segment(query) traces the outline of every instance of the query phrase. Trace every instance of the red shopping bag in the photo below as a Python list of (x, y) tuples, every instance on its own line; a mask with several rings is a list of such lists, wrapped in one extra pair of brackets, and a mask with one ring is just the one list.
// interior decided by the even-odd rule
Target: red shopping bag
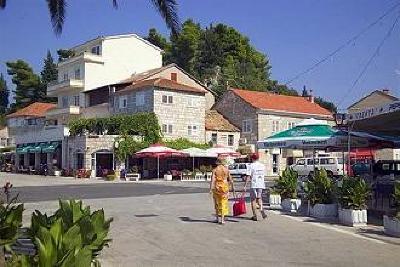
[(240, 198), (236, 198), (234, 203), (233, 206), (233, 215), (235, 216), (239, 216), (245, 214), (246, 214), (246, 204), (244, 196), (244, 193)]

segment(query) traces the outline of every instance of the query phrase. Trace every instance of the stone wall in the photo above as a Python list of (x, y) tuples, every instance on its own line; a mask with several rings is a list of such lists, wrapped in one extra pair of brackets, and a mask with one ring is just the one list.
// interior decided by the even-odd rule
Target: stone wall
[[(212, 131), (206, 130), (205, 144), (206, 143), (210, 143), (212, 140), (212, 134), (217, 134), (217, 141), (216, 145), (220, 145), (228, 147), (230, 147), (235, 150), (237, 150), (239, 146), (240, 132), (234, 132), (216, 131)], [(229, 146), (228, 143), (228, 136), (232, 134), (234, 139), (233, 146)]]
[[(194, 142), (203, 143), (205, 135), (205, 116), (206, 104), (205, 95), (201, 93), (194, 93), (157, 89), (154, 90), (154, 112), (158, 117), (161, 128), (163, 124), (172, 125), (172, 133), (162, 133), (166, 139), (176, 139), (182, 137)], [(197, 126), (197, 133), (194, 135), (188, 135), (188, 126), (193, 125)], [(172, 96), (173, 98), (173, 103), (162, 103), (162, 99), (163, 95)]]

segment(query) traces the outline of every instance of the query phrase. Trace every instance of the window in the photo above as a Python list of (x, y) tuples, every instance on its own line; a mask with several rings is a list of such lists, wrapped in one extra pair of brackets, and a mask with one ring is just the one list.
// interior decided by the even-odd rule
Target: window
[(316, 166), (319, 162), (319, 160), (318, 159), (314, 159), (314, 164), (313, 163), (313, 159), (307, 159), (307, 165), (313, 165), (315, 164)]
[(295, 127), (295, 123), (293, 122), (287, 122), (287, 129), (293, 129), (291, 128)]
[(321, 158), (320, 160), (320, 164), (323, 165), (330, 165), (335, 164), (335, 160), (332, 158)]
[(247, 165), (243, 163), (241, 164), (239, 164), (239, 169), (243, 169), (241, 170), (246, 169), (247, 169)]
[(299, 160), (298, 160), (296, 164), (299, 165), (305, 165), (305, 160), (303, 159)]
[(63, 74), (63, 81), (65, 81), (69, 79), (69, 77), (68, 72), (67, 72)]
[(67, 96), (62, 96), (61, 99), (61, 108), (67, 108), (69, 105), (69, 97)]
[(217, 133), (212, 133), (211, 137), (211, 141), (213, 144), (217, 144)]
[(172, 134), (173, 130), (172, 125), (170, 124), (163, 124), (162, 127), (162, 132), (165, 133)]
[(188, 107), (195, 107), (198, 105), (196, 105), (197, 103), (197, 99), (192, 97), (188, 97), (187, 99), (188, 105)]
[(81, 79), (81, 75), (80, 68), (79, 68), (75, 69), (74, 75), (76, 77), (74, 78), (78, 80)]
[(37, 123), (36, 119), (28, 119), (27, 121), (28, 125), (37, 125)]
[(99, 55), (101, 54), (100, 50), (100, 46), (94, 46), (93, 48), (92, 46), (91, 52), (92, 54)]
[(228, 135), (228, 146), (233, 146), (234, 144), (234, 135)]
[(272, 124), (272, 133), (276, 133), (279, 132), (279, 121), (273, 121)]
[(196, 136), (198, 133), (198, 126), (196, 125), (189, 125), (188, 128), (188, 135), (191, 136)]
[(252, 132), (252, 121), (250, 120), (244, 120), (242, 124), (242, 130), (244, 133), (248, 133)]
[(80, 100), (79, 95), (75, 95), (74, 97), (73, 95), (73, 102), (74, 106), (80, 106)]
[(171, 80), (177, 82), (177, 73), (171, 73)]
[(119, 99), (119, 108), (126, 108), (127, 106), (127, 96), (120, 96)]
[(168, 104), (172, 104), (173, 102), (173, 96), (169, 95), (163, 95), (162, 98), (162, 103)]
[(143, 92), (138, 92), (136, 95), (136, 106), (143, 106), (145, 103), (145, 93)]

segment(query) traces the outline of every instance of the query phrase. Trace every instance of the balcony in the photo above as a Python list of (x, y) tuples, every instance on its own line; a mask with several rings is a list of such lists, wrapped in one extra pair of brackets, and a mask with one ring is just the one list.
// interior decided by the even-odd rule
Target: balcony
[(58, 125), (46, 126), (40, 125), (42, 126), (35, 126), (17, 127), (20, 129), (16, 129), (15, 139), (15, 143), (17, 144), (34, 143), (43, 142), (56, 141), (60, 141), (64, 139), (64, 137), (69, 135), (69, 128), (63, 125)]
[(70, 106), (66, 108), (56, 108), (51, 110), (46, 113), (46, 117), (57, 117), (63, 115), (80, 115), (81, 111), (79, 106)]
[(47, 90), (47, 96), (52, 97), (57, 96), (58, 93), (64, 91), (66, 91), (72, 89), (80, 89), (84, 87), (84, 80), (70, 79), (63, 81), (59, 82), (59, 81), (50, 82), (48, 85)]
[(71, 63), (76, 63), (74, 62), (80, 61), (92, 63), (104, 64), (104, 61), (102, 56), (100, 55), (93, 54), (89, 52), (83, 52), (75, 56), (64, 60), (58, 63), (58, 67), (63, 67), (61, 66), (67, 65)]

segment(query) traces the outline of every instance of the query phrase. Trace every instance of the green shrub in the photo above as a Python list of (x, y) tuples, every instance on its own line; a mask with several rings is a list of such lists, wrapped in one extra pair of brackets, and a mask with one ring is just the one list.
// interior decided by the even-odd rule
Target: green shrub
[(297, 189), (298, 173), (294, 170), (291, 168), (286, 168), (282, 173), (276, 181), (276, 185), (274, 187), (274, 191), (279, 194), (280, 194), (282, 199), (286, 199), (291, 198), (289, 199), (297, 198)]
[(347, 209), (361, 210), (367, 208), (367, 200), (370, 193), (370, 189), (364, 180), (360, 178), (349, 178), (347, 177), (343, 179), (342, 186), (338, 188), (338, 199), (340, 204), (342, 208)]
[(106, 176), (106, 180), (109, 181), (114, 181), (116, 179), (116, 175), (114, 174), (110, 174)]
[[(32, 214), (31, 225), (29, 232), (37, 250), (36, 256), (26, 256), (18, 257), (22, 266), (42, 266), (46, 267), (57, 266), (88, 266), (99, 264), (96, 258), (104, 247), (108, 245), (111, 240), (107, 238), (112, 220), (112, 218), (106, 220), (103, 209), (91, 212), (89, 206), (84, 207), (81, 201), (71, 200), (69, 201), (59, 200), (59, 208), (54, 215), (48, 216), (37, 211)], [(23, 262), (28, 262), (28, 265), (22, 265)]]
[(15, 242), (18, 237), (18, 229), (22, 224), (23, 204), (15, 204), (15, 199), (8, 204), (0, 203), (0, 246), (7, 246)]
[(315, 169), (314, 175), (311, 179), (306, 182), (305, 186), (305, 190), (307, 198), (310, 201), (311, 205), (320, 204), (332, 204), (334, 199), (334, 185), (332, 181), (328, 176), (326, 171), (323, 169), (319, 170)]
[(200, 172), (205, 173), (206, 173), (207, 169), (208, 168), (204, 165), (201, 165), (199, 168)]

